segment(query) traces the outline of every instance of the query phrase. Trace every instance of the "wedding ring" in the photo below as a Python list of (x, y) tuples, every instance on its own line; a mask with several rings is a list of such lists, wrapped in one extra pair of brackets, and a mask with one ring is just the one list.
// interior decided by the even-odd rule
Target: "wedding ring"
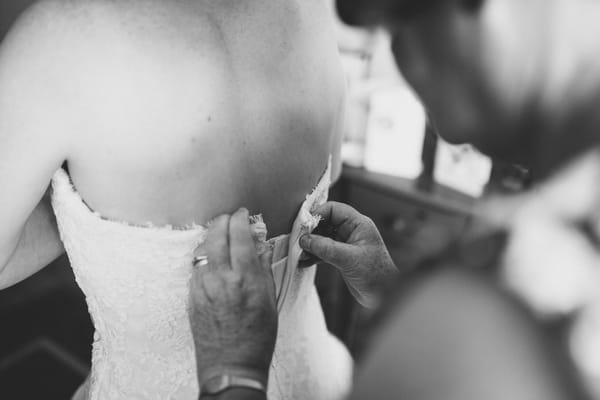
[(201, 267), (208, 265), (208, 258), (206, 255), (203, 255), (199, 256), (195, 256), (192, 261), (193, 266), (196, 267), (200, 266)]

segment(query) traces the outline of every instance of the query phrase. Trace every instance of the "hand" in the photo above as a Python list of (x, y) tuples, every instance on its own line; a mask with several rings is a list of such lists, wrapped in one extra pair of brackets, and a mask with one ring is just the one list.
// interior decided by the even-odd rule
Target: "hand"
[(376, 301), (378, 290), (390, 277), (396, 275), (398, 271), (391, 258), (375, 225), (371, 219), (361, 214), (350, 206), (335, 202), (328, 202), (317, 209), (316, 213), (322, 216), (323, 220), (315, 232), (325, 234), (325, 237), (315, 233), (302, 236), (300, 240), (301, 247), (307, 252), (323, 261), (332, 265), (340, 271), (351, 292), (358, 302), (366, 306), (373, 306)]
[(223, 215), (214, 220), (210, 226), (205, 240), (194, 253), (198, 256), (207, 256), (208, 265), (194, 267), (191, 283), (191, 305), (190, 320), (196, 349), (198, 380), (203, 383), (213, 372), (228, 368), (241, 368), (257, 375), (266, 383), (276, 339), (278, 319), (275, 296), (275, 287), (269, 261), (270, 256), (269, 252), (258, 257), (255, 245), (250, 229), (248, 211), (243, 208), (231, 216)]

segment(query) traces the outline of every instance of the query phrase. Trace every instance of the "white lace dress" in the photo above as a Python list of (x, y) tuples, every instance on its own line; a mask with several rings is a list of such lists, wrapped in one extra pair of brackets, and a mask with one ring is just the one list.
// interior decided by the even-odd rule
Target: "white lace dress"
[[(204, 238), (205, 228), (196, 226), (181, 230), (170, 227), (138, 226), (105, 219), (88, 208), (74, 188), (66, 172), (60, 168), (53, 178), (52, 202), (62, 239), (79, 285), (84, 292), (95, 329), (90, 377), (75, 396), (79, 399), (109, 400), (160, 399), (197, 400), (199, 392), (195, 372), (194, 348), (188, 318), (188, 302), (192, 252)], [(345, 347), (328, 332), (314, 284), (315, 268), (296, 269), (300, 251), (298, 239), (301, 232), (313, 229), (318, 221), (309, 213), (312, 207), (325, 201), (329, 183), (329, 168), (318, 186), (303, 204), (291, 234), (272, 239), (275, 245), (273, 265), (280, 311), (279, 332), (271, 369), (268, 396), (270, 400), (286, 399), (331, 400), (343, 398), (350, 389), (352, 361)]]

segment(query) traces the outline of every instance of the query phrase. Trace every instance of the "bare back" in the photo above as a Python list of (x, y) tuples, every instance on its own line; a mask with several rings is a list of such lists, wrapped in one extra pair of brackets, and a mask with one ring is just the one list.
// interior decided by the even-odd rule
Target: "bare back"
[(252, 1), (139, 1), (120, 2), (95, 1), (71, 11), (80, 31), (80, 38), (72, 48), (71, 78), (67, 83), (72, 99), (66, 159), (74, 184), (90, 207), (109, 218), (138, 223), (186, 225), (192, 222), (203, 223), (219, 214), (244, 206), (254, 213), (263, 213), (273, 235), (288, 231), (300, 203), (323, 172), (329, 153), (338, 153), (340, 122), (344, 101), (344, 87), (327, 8), (322, 0)]

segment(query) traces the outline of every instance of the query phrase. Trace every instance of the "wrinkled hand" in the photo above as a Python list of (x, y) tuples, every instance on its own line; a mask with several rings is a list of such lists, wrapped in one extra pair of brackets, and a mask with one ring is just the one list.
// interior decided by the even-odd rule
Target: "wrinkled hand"
[(323, 220), (313, 234), (301, 236), (300, 246), (307, 252), (321, 260), (334, 266), (339, 270), (353, 295), (360, 304), (367, 306), (375, 305), (380, 287), (392, 276), (396, 275), (398, 271), (391, 258), (375, 225), (371, 219), (361, 214), (350, 206), (335, 202), (328, 202), (317, 209), (316, 213), (322, 216)]
[(278, 320), (275, 296), (275, 288), (270, 266), (268, 252), (259, 257), (255, 245), (250, 229), (248, 211), (243, 208), (231, 216), (223, 215), (214, 220), (210, 226), (205, 240), (194, 253), (198, 256), (204, 255), (208, 257), (208, 265), (194, 267), (191, 283), (191, 305), (190, 320), (196, 349), (198, 378), (201, 383), (215, 371), (229, 367), (242, 368), (260, 375), (266, 383), (276, 338)]

